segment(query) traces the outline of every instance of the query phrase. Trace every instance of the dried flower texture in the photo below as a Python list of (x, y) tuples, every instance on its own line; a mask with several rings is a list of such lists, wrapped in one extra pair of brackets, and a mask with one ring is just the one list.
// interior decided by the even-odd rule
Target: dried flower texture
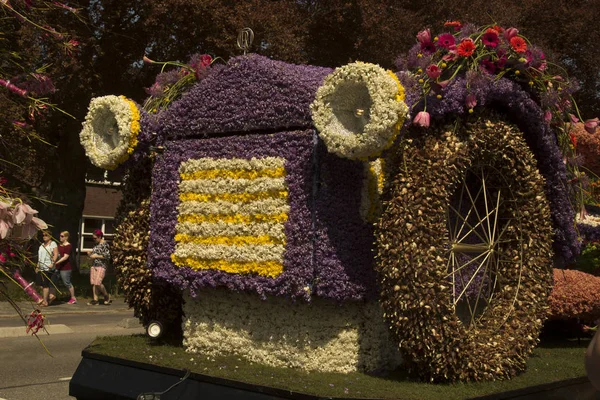
[(554, 286), (549, 299), (550, 312), (549, 319), (566, 319), (577, 318), (591, 323), (600, 318), (600, 277), (574, 270), (562, 270), (554, 269)]
[(230, 354), (255, 362), (282, 368), (295, 368), (311, 371), (348, 373), (359, 370), (392, 370), (400, 364), (401, 359), (382, 318), (382, 309), (376, 302), (349, 302), (340, 307), (335, 301), (315, 298), (311, 304), (278, 298), (270, 298), (265, 301), (251, 293), (234, 293), (230, 291), (208, 289), (194, 299), (187, 297), (184, 308), (184, 345), (187, 351), (208, 356)]
[[(526, 359), (535, 345), (546, 311), (546, 302), (551, 286), (551, 268), (552, 262), (550, 212), (544, 193), (544, 180), (537, 171), (536, 162), (521, 134), (515, 127), (493, 117), (464, 125), (453, 125), (437, 128), (433, 134), (424, 136), (417, 130), (409, 131), (409, 139), (399, 151), (400, 162), (384, 195), (384, 211), (376, 232), (377, 244), (376, 261), (385, 316), (412, 371), (427, 381), (477, 381), (487, 379), (506, 379), (514, 376), (526, 367)], [(504, 203), (502, 213), (514, 217), (507, 222), (502, 250), (506, 258), (496, 270), (498, 283), (484, 313), (479, 316), (476, 327), (470, 329), (455, 313), (452, 282), (448, 281), (448, 261), (450, 254), (448, 209), (451, 199), (468, 170), (473, 166), (493, 169), (500, 182), (505, 179), (508, 185), (498, 185), (511, 200)]]

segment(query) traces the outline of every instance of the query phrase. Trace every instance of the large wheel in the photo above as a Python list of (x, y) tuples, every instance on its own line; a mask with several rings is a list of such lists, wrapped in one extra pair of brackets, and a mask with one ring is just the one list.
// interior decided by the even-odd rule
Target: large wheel
[(378, 246), (377, 266), (385, 315), (411, 370), (429, 381), (480, 380), (510, 378), (524, 369), (526, 358), (534, 347), (546, 313), (546, 303), (552, 284), (552, 232), (549, 206), (544, 193), (544, 180), (537, 171), (536, 161), (516, 127), (496, 118), (462, 126), (454, 125), (424, 135), (422, 131), (404, 143), (395, 175), (391, 177), (377, 234)]

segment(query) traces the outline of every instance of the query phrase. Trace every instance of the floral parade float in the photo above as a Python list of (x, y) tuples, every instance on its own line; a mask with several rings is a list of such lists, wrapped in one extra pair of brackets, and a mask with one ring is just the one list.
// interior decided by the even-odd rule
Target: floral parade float
[(570, 186), (569, 176), (578, 171), (568, 163), (573, 151), (567, 128), (574, 84), (553, 72), (543, 53), (512, 28), (490, 26), (479, 29), (451, 21), (447, 32), (434, 37), (428, 29), (419, 33), (415, 47), (397, 61), (397, 73), (360, 61), (335, 69), (289, 64), (253, 54), (236, 57), (218, 66), (196, 60), (174, 85), (186, 80), (190, 90), (163, 108), (152, 97), (143, 108), (125, 97), (107, 96), (93, 99), (80, 138), (92, 163), (108, 170), (120, 165), (128, 171), (114, 245), (114, 260), (128, 302), (145, 325), (156, 319), (174, 330), (181, 329), (186, 350), (209, 355), (227, 353), (272, 366), (331, 372), (390, 370), (401, 366), (426, 381), (439, 382), (509, 379), (524, 370), (547, 313), (554, 264), (569, 261), (580, 252), (571, 200), (577, 188)]

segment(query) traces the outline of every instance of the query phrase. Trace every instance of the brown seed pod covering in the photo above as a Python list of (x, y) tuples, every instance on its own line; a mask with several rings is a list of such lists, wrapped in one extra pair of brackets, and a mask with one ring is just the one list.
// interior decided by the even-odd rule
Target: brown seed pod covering
[(135, 166), (131, 166), (123, 186), (123, 197), (117, 211), (115, 235), (111, 247), (113, 264), (116, 268), (118, 283), (125, 293), (125, 300), (134, 310), (134, 314), (145, 325), (154, 320), (158, 320), (167, 326), (166, 333), (181, 337), (182, 301), (181, 294), (174, 289), (165, 285), (154, 284), (152, 271), (147, 265), (147, 250), (150, 232), (150, 200), (152, 160), (146, 159)]
[[(538, 341), (538, 335), (547, 312), (547, 300), (552, 284), (552, 233), (549, 204), (544, 194), (544, 180), (537, 171), (536, 161), (518, 129), (495, 116), (490, 115), (473, 123), (458, 123), (428, 131), (416, 130), (410, 131), (392, 158), (396, 167), (384, 194), (384, 211), (377, 228), (377, 268), (385, 317), (399, 344), (410, 371), (425, 380), (434, 382), (473, 381), (510, 378), (526, 368), (526, 359)], [(509, 217), (501, 246), (504, 258), (495, 270), (496, 284), (488, 304), (475, 325), (463, 323), (455, 312), (453, 284), (448, 272), (451, 249), (449, 226), (449, 206), (468, 170), (483, 168), (493, 172), (504, 198), (502, 214)]]

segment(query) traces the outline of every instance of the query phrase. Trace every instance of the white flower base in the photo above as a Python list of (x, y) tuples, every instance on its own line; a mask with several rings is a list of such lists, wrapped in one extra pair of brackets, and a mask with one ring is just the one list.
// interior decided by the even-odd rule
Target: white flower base
[(183, 324), (184, 344), (189, 352), (212, 356), (233, 354), (254, 362), (285, 368), (298, 368), (310, 371), (335, 372), (346, 373), (356, 371), (391, 370), (402, 364), (397, 344), (392, 343), (383, 319), (383, 312), (378, 303), (351, 302), (341, 305), (325, 299), (314, 298), (311, 304), (282, 298), (270, 298), (264, 301), (254, 294), (237, 293), (221, 289), (200, 291), (195, 299), (186, 294), (183, 310), (185, 315)]

